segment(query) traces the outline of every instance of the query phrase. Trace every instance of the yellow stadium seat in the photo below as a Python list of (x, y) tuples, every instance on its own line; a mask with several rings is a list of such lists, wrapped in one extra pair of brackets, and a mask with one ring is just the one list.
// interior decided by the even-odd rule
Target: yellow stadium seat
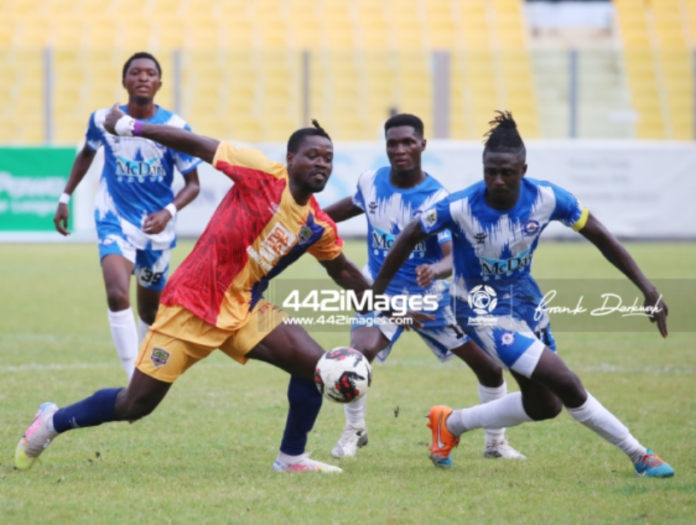
[(98, 18), (85, 25), (87, 33), (88, 45), (90, 49), (110, 49), (114, 47), (116, 40), (116, 32), (117, 34), (116, 22), (110, 18)]
[(220, 48), (222, 39), (220, 26), (218, 22), (212, 19), (205, 18), (185, 23), (184, 28), (183, 43), (185, 48), (201, 50), (215, 50)]

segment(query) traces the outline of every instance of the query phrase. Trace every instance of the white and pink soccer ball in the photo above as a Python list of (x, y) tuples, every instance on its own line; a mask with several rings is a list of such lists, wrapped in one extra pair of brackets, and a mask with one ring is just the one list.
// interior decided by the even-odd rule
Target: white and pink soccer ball
[(324, 397), (338, 403), (348, 403), (359, 399), (365, 395), (371, 384), (371, 367), (369, 362), (359, 351), (345, 347), (339, 347), (329, 351), (318, 361), (315, 373), (315, 380), (317, 387)]

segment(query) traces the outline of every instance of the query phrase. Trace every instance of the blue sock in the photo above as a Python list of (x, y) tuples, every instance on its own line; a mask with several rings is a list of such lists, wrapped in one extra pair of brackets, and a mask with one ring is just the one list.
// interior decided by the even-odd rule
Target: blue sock
[(56, 432), (61, 433), (71, 429), (97, 426), (107, 422), (115, 421), (115, 411), (116, 397), (123, 388), (112, 388), (99, 390), (89, 397), (72, 405), (59, 409), (53, 416), (53, 425)]
[(312, 429), (321, 408), (323, 398), (313, 381), (309, 381), (295, 377), (291, 377), (288, 389), (289, 410), (285, 430), (281, 444), (280, 451), (288, 455), (295, 456), (303, 454), (305, 450), (308, 434)]

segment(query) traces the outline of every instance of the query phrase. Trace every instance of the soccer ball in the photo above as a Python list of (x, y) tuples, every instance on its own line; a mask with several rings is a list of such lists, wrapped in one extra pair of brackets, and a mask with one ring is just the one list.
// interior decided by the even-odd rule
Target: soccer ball
[(345, 347), (338, 347), (324, 354), (318, 362), (315, 373), (315, 381), (318, 389), (326, 398), (339, 403), (348, 403), (359, 399), (365, 395), (371, 383), (371, 366), (367, 359), (359, 351)]

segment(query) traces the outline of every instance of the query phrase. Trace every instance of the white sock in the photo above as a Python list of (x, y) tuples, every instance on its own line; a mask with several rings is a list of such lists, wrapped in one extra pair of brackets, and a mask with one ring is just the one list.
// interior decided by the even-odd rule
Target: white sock
[(346, 427), (356, 428), (357, 429), (365, 429), (365, 422), (366, 402), (367, 394), (356, 401), (351, 402), (344, 405), (344, 410), (346, 418)]
[(135, 362), (138, 355), (139, 346), (137, 330), (134, 321), (132, 309), (130, 308), (117, 312), (108, 311), (108, 317), (113, 341), (125, 371), (129, 379), (131, 378), (135, 369)]
[[(507, 384), (503, 380), (503, 384), (498, 387), (487, 387), (479, 383), (478, 386), (479, 399), (481, 404), (483, 404), (500, 399), (507, 394)], [(494, 443), (503, 441), (505, 432), (505, 428), (501, 428), (497, 429), (485, 429), (485, 440), (486, 446)]]
[(139, 342), (141, 345), (146, 336), (149, 330), (150, 326), (150, 325), (146, 324), (140, 317), (139, 319), (139, 323), (138, 327), (139, 335)]
[(464, 432), (479, 428), (494, 429), (516, 426), (532, 420), (524, 410), (522, 403), (522, 397), (520, 392), (514, 392), (495, 401), (465, 409), (455, 410), (448, 418), (446, 422), (447, 428), (457, 437)]
[(302, 459), (305, 454), (297, 455), (299, 456), (294, 456), (286, 454), (281, 451), (279, 451), (277, 455), (276, 460), (285, 465), (291, 465), (297, 462)]
[(634, 463), (638, 462), (646, 452), (646, 448), (641, 445), (630, 433), (629, 429), (588, 392), (588, 396), (586, 402), (581, 406), (577, 408), (567, 408), (567, 410), (574, 419), (592, 430), (597, 434), (626, 453)]

